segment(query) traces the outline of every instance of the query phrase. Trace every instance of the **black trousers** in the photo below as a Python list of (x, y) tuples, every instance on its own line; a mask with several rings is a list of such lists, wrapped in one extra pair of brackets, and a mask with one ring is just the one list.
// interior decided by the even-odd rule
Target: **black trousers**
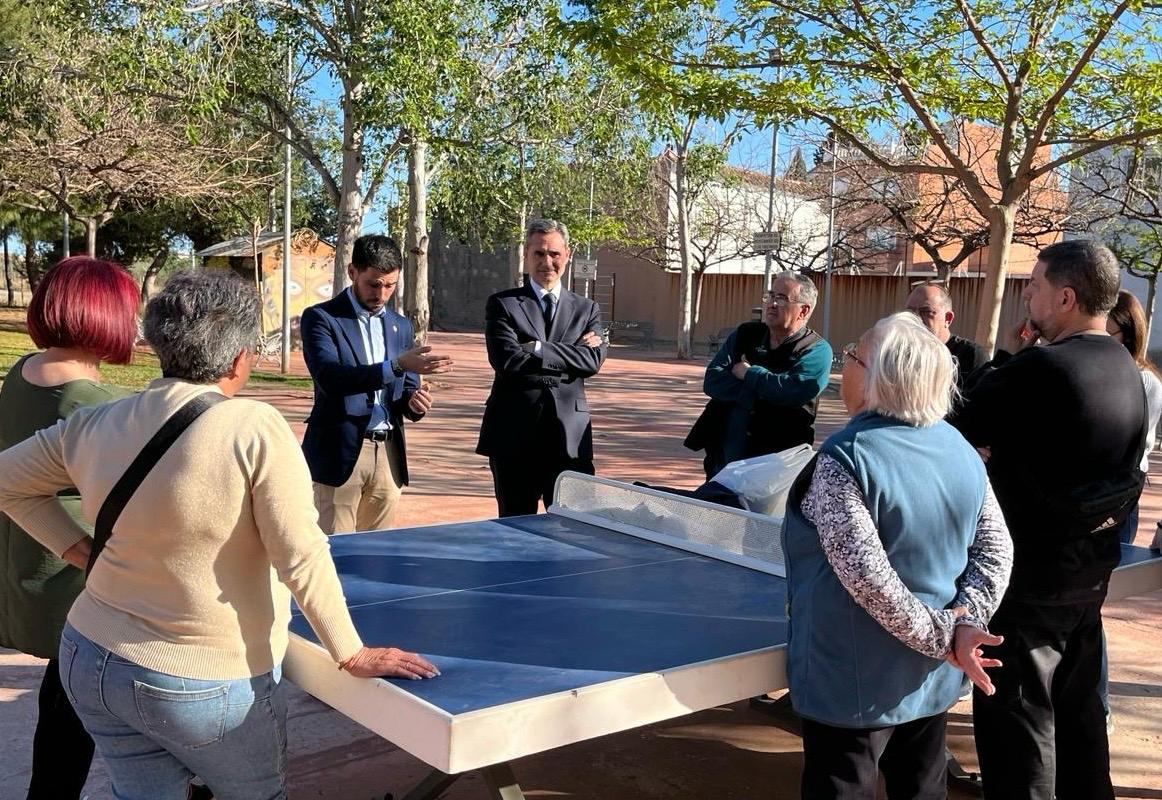
[(564, 471), (574, 471), (595, 475), (592, 459), (571, 459), (563, 454), (563, 446), (558, 446), (555, 452), (530, 453), (528, 457), (508, 458), (490, 458), (489, 462), (494, 484), (499, 517), (507, 517), (538, 513), (538, 504), (543, 498), (546, 508), (552, 503), (554, 485), (559, 475)]
[(990, 623), (990, 631), (1006, 639), (999, 647), (989, 649), (989, 655), (1001, 659), (1004, 666), (989, 671), (997, 691), (992, 697), (974, 691), (974, 728), (985, 798), (994, 800), (1112, 800), (1108, 740), (1098, 687), (1102, 653), (1101, 602), (1061, 606), (1041, 606), (1005, 601)]
[(502, 457), (490, 457), (489, 461), (500, 518), (538, 513), (538, 503), (543, 499), (546, 509), (552, 502), (555, 482), (562, 471), (573, 471), (589, 474), (595, 474), (592, 458), (592, 445), (587, 433), (580, 448), (582, 458), (573, 459), (568, 456), (564, 428), (557, 416), (552, 395), (546, 390), (541, 396), (527, 422), (531, 430), (530, 443), (522, 452)]
[(942, 713), (895, 726), (859, 729), (841, 728), (806, 719), (802, 721), (804, 760), (801, 793), (802, 800), (875, 800), (877, 795), (878, 773), (883, 772), (888, 800), (944, 800), (947, 796), (946, 773), (946, 714)]
[(39, 713), (33, 741), (33, 767), (27, 800), (77, 800), (87, 779), (94, 751), (94, 744), (73, 709), (61, 685), (58, 660), (52, 659), (48, 663), (40, 688), (38, 702)]

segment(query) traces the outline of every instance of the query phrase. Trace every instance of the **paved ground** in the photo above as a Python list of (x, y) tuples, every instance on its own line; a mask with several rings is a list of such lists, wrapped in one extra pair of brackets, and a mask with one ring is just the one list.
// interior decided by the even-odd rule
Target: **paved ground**
[[(528, 797), (588, 800), (692, 800), (710, 797), (775, 800), (798, 798), (797, 778), (802, 754), (798, 738), (776, 726), (770, 718), (739, 704), (519, 760), (514, 767)], [(615, 347), (600, 376), (590, 382), (598, 472), (609, 477), (691, 487), (701, 481), (700, 459), (680, 444), (702, 405), (702, 363), (678, 362), (657, 354)], [(486, 459), (473, 454), (481, 411), (490, 380), (481, 336), (473, 334), (434, 334), (431, 343), (457, 358), (457, 370), (434, 383), (437, 407), (425, 421), (408, 427), (409, 461), (414, 484), (404, 495), (400, 525), (410, 525), (491, 517), (496, 513)], [(1158, 593), (1107, 606), (1116, 731), (1112, 739), (1114, 777), (1119, 798), (1162, 798), (1162, 592)], [(296, 690), (291, 705), (290, 744), (291, 798), (371, 800), (390, 790), (398, 798), (427, 772), (423, 764)], [(0, 739), (9, 744), (0, 751), (0, 800), (24, 798), (37, 688), (43, 661), (0, 650)], [(1162, 518), (1162, 463), (1156, 454), (1143, 506), (1139, 545), (1149, 542), (1155, 520)], [(968, 704), (955, 707), (950, 728), (952, 748), (969, 768), (975, 764)], [(254, 393), (280, 407), (299, 432), (310, 405), (309, 392), (264, 391)], [(833, 390), (824, 395), (820, 419), (824, 435), (846, 418)], [(481, 781), (470, 774), (443, 795), (450, 800), (475, 800), (485, 796)], [(88, 784), (90, 800), (111, 798), (99, 761)]]

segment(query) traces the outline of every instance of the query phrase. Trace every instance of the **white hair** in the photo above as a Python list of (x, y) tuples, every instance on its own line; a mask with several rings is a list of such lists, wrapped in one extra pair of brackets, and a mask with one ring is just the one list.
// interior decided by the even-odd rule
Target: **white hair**
[(863, 337), (867, 367), (866, 390), (866, 409), (917, 426), (933, 425), (949, 413), (957, 391), (955, 383), (956, 368), (952, 355), (946, 346), (912, 312), (900, 312), (880, 320)]

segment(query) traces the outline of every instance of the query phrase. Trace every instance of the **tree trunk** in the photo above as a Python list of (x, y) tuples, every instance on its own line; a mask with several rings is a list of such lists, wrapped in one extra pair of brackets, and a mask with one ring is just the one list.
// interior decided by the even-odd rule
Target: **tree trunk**
[(13, 281), (10, 258), (9, 241), (10, 229), (5, 228), (2, 232), (3, 242), (3, 250), (4, 272), (6, 285), (7, 299), (6, 305), (11, 308), (14, 304), (14, 292)]
[(679, 289), (679, 326), (677, 340), (677, 358), (688, 359), (692, 357), (694, 309), (693, 296), (693, 267), (686, 196), (685, 166), (686, 150), (684, 143), (679, 142), (675, 151), (675, 192), (677, 208), (680, 263), (681, 267)]
[(35, 290), (40, 280), (40, 273), (36, 258), (35, 249), (35, 240), (31, 237), (25, 239), (25, 272), (30, 292)]
[(93, 216), (84, 217), (84, 222), (86, 233), (86, 253), (89, 258), (96, 258), (96, 253), (98, 219)]
[(695, 331), (700, 320), (700, 311), (704, 282), (704, 269), (695, 271), (693, 275), (694, 287), (693, 314), (692, 336)]
[(156, 278), (158, 274), (167, 261), (169, 253), (169, 249), (168, 244), (160, 248), (144, 272), (140, 288), (141, 300), (143, 304), (148, 301), (153, 294), (156, 287)]
[(1144, 308), (1146, 320), (1146, 332), (1147, 354), (1149, 349), (1149, 344), (1151, 336), (1153, 319), (1156, 303), (1156, 295), (1158, 274), (1158, 269), (1153, 270), (1147, 279), (1148, 283), (1148, 289), (1146, 303)]
[(518, 223), (519, 233), (515, 245), (510, 249), (509, 256), (511, 286), (518, 288), (523, 285), (524, 261), (524, 237), (528, 219), (528, 199), (522, 199), (520, 207)]
[(424, 343), (430, 326), (430, 311), (428, 293), (428, 244), (426, 204), (427, 200), (426, 142), (419, 138), (413, 138), (409, 148), (408, 165), (408, 216), (405, 238), (407, 250), (407, 271), (405, 283), (407, 315), (412, 321), (417, 343)]
[(996, 204), (990, 208), (989, 260), (986, 269), (985, 285), (974, 338), (986, 351), (990, 358), (995, 348), (1004, 294), (1007, 265), (1014, 229), (1015, 207), (1007, 204)]
[(362, 182), (364, 162), (363, 144), (364, 140), (363, 126), (354, 118), (356, 114), (350, 101), (345, 100), (343, 125), (344, 131), (341, 171), (340, 198), (337, 225), (337, 235), (333, 276), (333, 296), (337, 296), (348, 285), (347, 268), (350, 263), (354, 241), (361, 233), (363, 210)]
[(267, 214), (266, 229), (269, 231), (274, 231), (278, 229), (279, 210), (276, 200), (276, 187), (272, 184), (267, 190)]

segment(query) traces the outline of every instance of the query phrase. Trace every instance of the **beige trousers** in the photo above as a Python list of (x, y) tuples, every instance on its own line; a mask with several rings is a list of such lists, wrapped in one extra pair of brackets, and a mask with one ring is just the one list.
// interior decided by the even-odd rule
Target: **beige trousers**
[(319, 514), (319, 525), (326, 534), (389, 529), (394, 520), (402, 490), (400, 462), (400, 443), (394, 438), (384, 442), (363, 441), (359, 456), (351, 476), (342, 486), (334, 487), (318, 483), (313, 484), (315, 505)]

